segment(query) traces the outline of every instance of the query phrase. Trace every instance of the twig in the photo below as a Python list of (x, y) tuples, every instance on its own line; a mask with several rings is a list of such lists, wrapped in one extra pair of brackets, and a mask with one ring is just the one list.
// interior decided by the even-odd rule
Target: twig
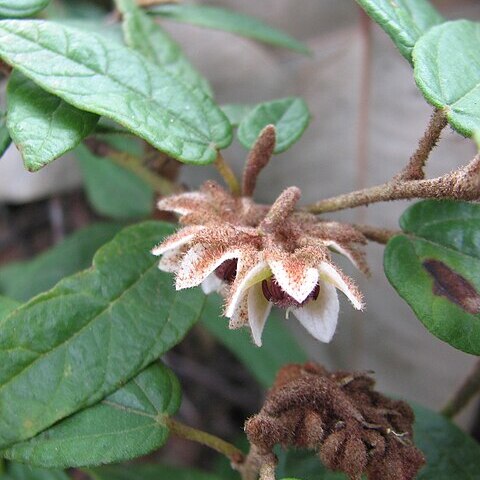
[(260, 474), (260, 480), (275, 480), (275, 468), (277, 463), (277, 459), (275, 455), (271, 453), (265, 454), (261, 453), (255, 445), (251, 445), (250, 451), (247, 456), (241, 464), (234, 465), (234, 467), (241, 475), (242, 480), (257, 480)]
[(480, 153), (467, 166), (437, 178), (425, 180), (393, 180), (384, 184), (356, 191), (316, 202), (306, 207), (308, 211), (317, 214), (336, 211), (386, 201), (420, 198), (428, 198), (462, 200), (480, 200)]
[(441, 411), (442, 414), (448, 418), (453, 418), (463, 410), (474, 397), (480, 393), (480, 360), (478, 360), (473, 370), (458, 390), (448, 402)]
[(225, 160), (219, 151), (217, 158), (215, 161), (215, 166), (229, 188), (232, 194), (238, 196), (241, 194), (241, 190), (239, 182), (235, 174), (228, 163)]
[(431, 152), (438, 142), (441, 134), (448, 122), (444, 111), (436, 109), (433, 114), (424, 135), (420, 141), (417, 149), (410, 159), (408, 164), (400, 174), (396, 178), (396, 180), (417, 180), (425, 178), (424, 168)]
[(208, 433), (186, 425), (170, 417), (165, 419), (165, 423), (172, 433), (182, 438), (199, 443), (208, 447), (229, 458), (233, 465), (241, 465), (245, 460), (245, 456), (241, 450), (220, 438)]
[(124, 152), (108, 151), (108, 158), (124, 168), (130, 171), (142, 179), (153, 188), (155, 192), (164, 195), (169, 195), (178, 190), (177, 186), (168, 180), (155, 174), (143, 165), (140, 159)]
[(401, 231), (392, 230), (381, 228), (376, 227), (368, 225), (358, 224), (352, 225), (365, 236), (369, 240), (382, 244), (386, 244), (392, 237), (401, 233)]
[(262, 465), (262, 466), (260, 470), (260, 480), (274, 480), (276, 479), (275, 472), (275, 463), (271, 462), (267, 462)]

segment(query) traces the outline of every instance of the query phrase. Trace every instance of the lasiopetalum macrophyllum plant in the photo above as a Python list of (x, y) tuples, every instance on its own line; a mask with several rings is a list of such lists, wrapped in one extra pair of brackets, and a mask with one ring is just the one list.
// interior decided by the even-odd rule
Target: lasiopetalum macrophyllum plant
[[(480, 478), (480, 446), (450, 421), (480, 392), (480, 362), (439, 413), (376, 392), (371, 375), (350, 358), (347, 371), (334, 372), (310, 361), (290, 330), (294, 316), (317, 341), (334, 343), (337, 320), (351, 308), (339, 308), (344, 295), (357, 311), (385, 300), (369, 301), (335, 263), (343, 255), (370, 281), (365, 249), (369, 241), (385, 245), (384, 268), (388, 280), (431, 334), (460, 351), (480, 356), (480, 24), (464, 20), (448, 21), (426, 0), (356, 0), (362, 9), (385, 30), (413, 69), (413, 79), (434, 111), (415, 152), (386, 183), (304, 204), (299, 186), (283, 189), (272, 181), (265, 195), (275, 201), (260, 204), (256, 181), (273, 156), (289, 149), (311, 123), (330, 121), (324, 111), (310, 112), (304, 99), (290, 96), (261, 103), (217, 105), (210, 82), (196, 69), (162, 25), (169, 19), (225, 31), (302, 54), (312, 53), (302, 42), (252, 17), (219, 7), (160, 0), (79, 1), (75, 0), (0, 0), (0, 67), (7, 103), (0, 119), (0, 149), (2, 156), (12, 141), (19, 148), (8, 155), (21, 156), (28, 171), (37, 171), (73, 149), (83, 180), (85, 201), (77, 202), (70, 215), (87, 223), (101, 216), (114, 221), (90, 225), (34, 260), (0, 267), (0, 480), (60, 480), (87, 478), (94, 480), (249, 480), (290, 478), (324, 480), (470, 480)], [(447, 126), (473, 141), (473, 159), (435, 178), (427, 178), (426, 163)], [(381, 202), (421, 199), (402, 214), (398, 231), (381, 225), (361, 225), (335, 221), (334, 212)], [(183, 164), (215, 167), (225, 182), (184, 185), (178, 178)], [(227, 160), (235, 129), (240, 143), (249, 151), (240, 180)], [(403, 325), (404, 318), (387, 318), (380, 334), (363, 339), (367, 349), (395, 335), (390, 322)], [(371, 57), (370, 20), (361, 13), (367, 60)], [(50, 210), (55, 239), (61, 236), (57, 197)], [(207, 446), (228, 459), (225, 469), (198, 447)], [(394, 338), (414, 369), (421, 369), (409, 346)], [(179, 437), (164, 453), (124, 464), (160, 449), (172, 435)], [(257, 389), (245, 369), (268, 391), (261, 407)], [(360, 127), (359, 156), (365, 155), (366, 121)], [(212, 59), (225, 46), (208, 38)], [(11, 210), (0, 206), (2, 230)], [(360, 118), (366, 120), (368, 95), (364, 96)], [(301, 143), (293, 160), (302, 169)], [(367, 64), (361, 92), (369, 92)], [(404, 397), (416, 397), (412, 388), (404, 385)], [(367, 310), (360, 314), (366, 323), (375, 319)], [(322, 175), (311, 179), (322, 192)], [(289, 321), (274, 320), (279, 309)], [(243, 2), (242, 8), (256, 8), (256, 2)]]

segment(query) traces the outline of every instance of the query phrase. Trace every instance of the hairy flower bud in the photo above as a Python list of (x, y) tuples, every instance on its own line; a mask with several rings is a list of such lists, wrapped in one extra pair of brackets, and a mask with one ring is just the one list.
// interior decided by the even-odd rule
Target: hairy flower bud
[(278, 444), (285, 448), (306, 448), (316, 451), (325, 466), (333, 470), (345, 472), (351, 480), (360, 480), (364, 474), (370, 480), (412, 480), (425, 461), (423, 455), (413, 444), (412, 426), (414, 418), (411, 408), (404, 402), (391, 400), (373, 389), (374, 381), (367, 374), (342, 372), (330, 373), (320, 366), (311, 363), (303, 365), (289, 365), (281, 369), (261, 411), (246, 422), (245, 428), (249, 441), (264, 455), (271, 453), (274, 445)]

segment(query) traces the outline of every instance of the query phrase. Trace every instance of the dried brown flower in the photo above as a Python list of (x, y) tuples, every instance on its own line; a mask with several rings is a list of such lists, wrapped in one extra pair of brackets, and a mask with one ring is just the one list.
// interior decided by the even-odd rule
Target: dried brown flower
[(375, 391), (373, 379), (364, 373), (329, 372), (319, 365), (308, 363), (304, 365), (288, 365), (280, 370), (260, 412), (246, 422), (245, 430), (251, 443), (263, 455), (271, 454), (274, 445), (279, 444), (284, 448), (306, 448), (316, 451), (324, 464), (332, 470), (345, 472), (351, 480), (360, 480), (363, 473), (371, 480), (412, 480), (425, 462), (423, 455), (413, 444), (412, 426), (414, 419), (413, 411), (405, 402), (392, 400)]
[(363, 235), (352, 226), (330, 221), (319, 221), (314, 215), (294, 210), (301, 194), (297, 186), (286, 189), (271, 206), (258, 204), (250, 197), (258, 174), (267, 163), (273, 151), (275, 134), (274, 127), (270, 126), (264, 129), (248, 158), (243, 180), (244, 196), (234, 196), (214, 182), (207, 182), (199, 191), (176, 195), (162, 199), (158, 204), (159, 209), (176, 213), (183, 228), (152, 250), (155, 255), (162, 255), (158, 268), (176, 273), (176, 289), (182, 289), (202, 285), (205, 292), (219, 291), (225, 299), (225, 316), (229, 318), (231, 329), (249, 325), (255, 344), (261, 345), (261, 334), (272, 306), (276, 305), (291, 312), (315, 338), (325, 342), (330, 341), (335, 331), (339, 308), (336, 289), (342, 290), (358, 310), (363, 308), (362, 296), (353, 282), (331, 261), (331, 249), (348, 257), (357, 267), (366, 272), (367, 268), (361, 247), (366, 241)]

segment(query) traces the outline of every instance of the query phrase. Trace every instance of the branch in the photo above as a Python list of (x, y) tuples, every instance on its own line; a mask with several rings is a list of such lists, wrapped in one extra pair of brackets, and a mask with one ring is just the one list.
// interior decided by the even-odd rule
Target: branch
[(206, 446), (224, 455), (235, 465), (241, 465), (245, 460), (245, 454), (236, 447), (220, 438), (208, 433), (193, 428), (175, 420), (170, 417), (166, 417), (165, 423), (172, 433), (182, 438), (196, 442)]
[(400, 174), (396, 178), (396, 180), (419, 180), (425, 178), (424, 168), (431, 152), (438, 142), (440, 138), (441, 133), (446, 126), (448, 122), (444, 111), (436, 109), (433, 114), (424, 135), (420, 141), (417, 149), (410, 159), (408, 164)]
[(130, 171), (139, 177), (152, 187), (156, 193), (163, 195), (169, 195), (175, 192), (178, 188), (175, 184), (164, 178), (157, 175), (144, 166), (142, 162), (139, 158), (123, 152), (116, 152), (109, 149), (108, 158), (124, 168)]
[(467, 166), (437, 178), (425, 180), (401, 180), (395, 179), (382, 185), (372, 187), (322, 200), (306, 207), (309, 212), (317, 214), (336, 211), (386, 201), (421, 198), (464, 200), (469, 201), (480, 199), (480, 153)]
[(275, 468), (277, 464), (277, 459), (275, 455), (271, 453), (264, 454), (254, 445), (252, 443), (249, 453), (242, 463), (235, 466), (234, 467), (241, 475), (242, 480), (257, 480), (260, 474), (260, 480), (275, 480)]
[(376, 227), (368, 225), (362, 225), (356, 224), (352, 226), (357, 230), (361, 232), (368, 240), (376, 242), (382, 244), (386, 244), (393, 236), (403, 233), (397, 230), (392, 230), (381, 228)]
[(476, 364), (473, 370), (461, 386), (441, 411), (442, 414), (448, 418), (452, 418), (459, 414), (476, 395), (480, 393), (480, 359)]
[(216, 158), (215, 162), (215, 166), (229, 188), (233, 195), (238, 196), (241, 194), (241, 190), (239, 182), (235, 174), (220, 152), (218, 152), (217, 160)]

